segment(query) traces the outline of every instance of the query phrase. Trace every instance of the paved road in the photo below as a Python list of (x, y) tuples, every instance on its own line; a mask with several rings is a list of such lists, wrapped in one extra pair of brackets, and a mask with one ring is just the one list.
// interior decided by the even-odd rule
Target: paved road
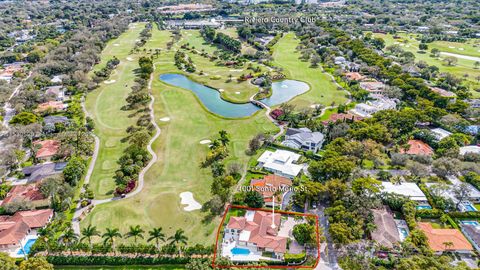
[[(154, 109), (153, 107), (155, 100), (154, 96), (150, 94), (151, 100), (149, 105), (151, 121), (156, 131), (155, 135), (151, 138), (147, 146), (148, 151), (152, 157), (147, 166), (143, 168), (138, 177), (137, 186), (135, 190), (127, 194), (124, 198), (128, 198), (132, 197), (136, 195), (142, 191), (144, 186), (144, 177), (145, 173), (149, 170), (158, 159), (157, 154), (153, 151), (152, 146), (153, 142), (160, 136), (161, 130), (157, 124), (155, 120)], [(79, 218), (88, 207), (80, 208), (80, 205), (77, 205), (77, 209), (74, 215), (72, 222), (72, 226), (76, 234), (80, 234), (80, 222)], [(85, 183), (89, 182), (96, 160), (98, 152), (99, 146), (99, 142), (98, 138), (94, 134), (96, 144), (95, 148), (94, 157), (92, 157), (92, 161), (86, 176)], [(97, 205), (123, 199), (119, 197), (110, 198), (101, 200), (92, 200), (92, 205)], [(151, 92), (151, 87), (152, 81), (154, 77), (154, 72), (152, 72), (148, 85), (148, 88)], [(155, 72), (155, 66), (156, 62), (153, 66)], [(86, 111), (86, 116), (88, 113)]]
[(328, 269), (337, 270), (341, 269), (338, 263), (337, 254), (330, 236), (328, 230), (329, 227), (328, 220), (324, 213), (324, 206), (320, 206), (317, 210), (311, 210), (312, 213), (316, 214), (319, 218), (319, 225), (321, 226), (323, 234), (328, 242), (326, 243), (322, 243), (322, 250), (325, 250), (321, 254), (321, 259), (319, 263), (315, 269), (319, 269), (326, 270)]

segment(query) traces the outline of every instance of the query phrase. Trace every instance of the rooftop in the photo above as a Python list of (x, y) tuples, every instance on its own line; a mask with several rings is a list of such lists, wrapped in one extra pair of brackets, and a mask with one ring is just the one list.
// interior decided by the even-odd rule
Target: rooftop
[(430, 90), (438, 94), (443, 97), (447, 97), (451, 98), (456, 97), (456, 94), (452, 92), (446, 90), (438, 87), (430, 87)]
[(433, 135), (436, 139), (440, 141), (441, 140), (451, 135), (452, 135), (452, 133), (448, 131), (441, 128), (435, 128), (430, 130), (433, 134)]
[(409, 140), (407, 144), (409, 145), (409, 146), (408, 150), (402, 149), (401, 148), (400, 153), (414, 155), (429, 155), (429, 156), (433, 154), (433, 149), (427, 144), (422, 141), (418, 140)]
[(400, 238), (395, 221), (392, 214), (386, 209), (371, 209), (374, 217), (374, 222), (377, 228), (371, 233), (372, 239), (381, 245), (392, 248), (394, 244), (400, 242)]
[(37, 148), (37, 146), (41, 147), (37, 150), (36, 157), (39, 158), (48, 158), (53, 156), (57, 153), (59, 149), (61, 144), (60, 141), (54, 140), (43, 140), (45, 141), (40, 141), (34, 142), (34, 144)]
[(474, 145), (468, 145), (470, 146), (466, 146), (460, 147), (459, 151), (460, 155), (464, 155), (468, 153), (479, 154), (480, 154), (480, 146)]
[(31, 229), (35, 229), (44, 227), (49, 221), (53, 215), (53, 209), (43, 209), (41, 210), (20, 211), (11, 216), (0, 216), (0, 245), (16, 245), (28, 234)]
[(282, 188), (289, 187), (292, 185), (292, 181), (290, 179), (276, 175), (272, 174), (266, 176), (262, 179), (252, 179), (250, 185), (256, 189), (264, 198), (265, 202), (269, 203), (273, 201), (273, 196), (275, 193), (275, 191), (280, 191), (276, 198), (276, 202), (281, 203), (282, 201), (282, 195), (287, 191), (283, 191)]
[(394, 184), (390, 182), (382, 182), (383, 190), (385, 192), (390, 193), (394, 193), (400, 195), (402, 195), (408, 197), (412, 200), (417, 201), (426, 201), (427, 199), (425, 195), (421, 190), (415, 183), (405, 182), (398, 184)]
[[(464, 250), (473, 250), (472, 246), (462, 233), (456, 229), (434, 229), (430, 223), (420, 222), (419, 221), (418, 225), (420, 229), (424, 232), (428, 239), (428, 242), (431, 249), (437, 252), (439, 251)], [(444, 243), (450, 243), (448, 242), (452, 243), (452, 246), (448, 246)]]
[(30, 202), (42, 200), (46, 199), (43, 195), (39, 188), (39, 186), (34, 184), (30, 184), (26, 185), (17, 185), (12, 188), (4, 199), (1, 204), (3, 206), (12, 202), (17, 201), (26, 201)]

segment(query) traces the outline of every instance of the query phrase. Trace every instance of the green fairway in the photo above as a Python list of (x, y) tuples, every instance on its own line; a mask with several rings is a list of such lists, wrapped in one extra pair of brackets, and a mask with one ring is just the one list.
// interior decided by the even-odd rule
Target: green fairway
[(299, 41), (293, 33), (288, 33), (277, 42), (274, 47), (274, 51), (273, 55), (274, 59), (274, 64), (282, 68), (288, 79), (303, 81), (309, 84), (311, 88), (308, 92), (293, 99), (290, 103), (297, 105), (299, 107), (308, 107), (314, 104), (322, 104), (329, 107), (333, 102), (338, 105), (339, 104), (344, 103), (347, 99), (345, 92), (338, 90), (336, 85), (332, 82), (330, 77), (324, 73), (320, 68), (310, 68), (310, 63), (299, 60), (300, 53), (296, 49), (299, 43)]
[(118, 167), (116, 162), (121, 155), (127, 144), (121, 143), (121, 139), (126, 136), (126, 128), (131, 125), (135, 124), (136, 118), (129, 118), (130, 111), (122, 111), (120, 108), (126, 104), (125, 98), (131, 90), (135, 77), (133, 70), (138, 68), (138, 55), (129, 55), (130, 50), (132, 49), (139, 34), (144, 28), (144, 24), (131, 24), (132, 28), (127, 31), (118, 38), (108, 43), (101, 56), (101, 63), (94, 68), (98, 69), (115, 55), (121, 62), (114, 71), (107, 82), (102, 82), (98, 88), (88, 94), (85, 102), (87, 110), (92, 116), (95, 122), (95, 133), (100, 139), (100, 150), (90, 182), (90, 185), (95, 194), (97, 199), (111, 196), (111, 192), (115, 186), (113, 176)]
[[(480, 76), (480, 70), (474, 68), (475, 61), (456, 57), (459, 60), (455, 66), (448, 66), (443, 62), (444, 56), (442, 53), (438, 59), (430, 56), (431, 49), (436, 48), (443, 52), (453, 53), (455, 54), (476, 57), (480, 57), (480, 47), (472, 45), (479, 40), (472, 40), (466, 43), (462, 43), (441, 41), (436, 41), (428, 44), (428, 51), (425, 53), (419, 53), (419, 47), (420, 42), (416, 39), (416, 35), (403, 33), (397, 34), (400, 38), (394, 39), (392, 35), (386, 34), (375, 33), (374, 36), (383, 38), (385, 42), (385, 46), (396, 44), (400, 45), (403, 50), (414, 53), (415, 57), (415, 61), (424, 61), (431, 65), (437, 66), (441, 72), (448, 72), (460, 77), (467, 75), (466, 80), (466, 84), (473, 90), (480, 87), (480, 84), (476, 78), (476, 77)], [(471, 91), (475, 97), (480, 97), (480, 92)]]
[[(157, 78), (163, 73), (180, 72), (173, 64), (174, 52), (163, 50), (159, 57), (153, 60), (156, 66), (152, 90), (155, 100), (154, 108), (155, 112), (155, 120), (159, 124), (162, 131), (160, 136), (152, 146), (159, 159), (147, 173), (145, 177), (145, 186), (141, 193), (135, 197), (116, 201), (97, 206), (81, 223), (82, 227), (92, 224), (98, 227), (102, 232), (107, 228), (119, 228), (123, 234), (130, 225), (140, 225), (146, 231), (154, 227), (162, 227), (168, 237), (178, 228), (184, 229), (189, 239), (189, 243), (213, 244), (215, 230), (219, 220), (202, 223), (205, 214), (198, 210), (188, 212), (182, 209), (186, 206), (180, 204), (180, 193), (190, 191), (198, 202), (204, 203), (210, 199), (210, 186), (212, 179), (210, 169), (200, 169), (199, 164), (206, 156), (208, 149), (208, 144), (200, 144), (201, 140), (209, 139), (213, 140), (220, 130), (224, 129), (231, 135), (230, 154), (225, 163), (237, 162), (245, 166), (250, 158), (244, 153), (250, 139), (259, 132), (275, 132), (279, 130), (265, 117), (264, 110), (249, 118), (238, 120), (227, 120), (213, 115), (206, 111), (192, 92), (164, 84)], [(149, 48), (165, 48), (169, 36), (168, 32), (154, 30), (152, 40), (145, 46)], [(169, 117), (171, 121), (163, 122), (158, 119)]]

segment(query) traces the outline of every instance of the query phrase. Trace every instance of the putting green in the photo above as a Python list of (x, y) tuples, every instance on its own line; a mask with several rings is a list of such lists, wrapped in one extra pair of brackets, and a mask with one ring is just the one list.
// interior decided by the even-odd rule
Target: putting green
[(293, 99), (290, 103), (297, 105), (299, 107), (309, 107), (313, 104), (322, 104), (328, 107), (333, 102), (338, 105), (347, 101), (346, 93), (343, 91), (337, 90), (337, 86), (333, 83), (331, 79), (327, 74), (323, 73), (321, 68), (311, 68), (310, 63), (299, 60), (300, 54), (296, 49), (299, 44), (299, 40), (295, 37), (294, 33), (287, 33), (274, 46), (274, 51), (273, 56), (274, 60), (274, 64), (282, 68), (288, 79), (303, 81), (309, 84), (311, 89), (307, 92)]
[[(165, 50), (165, 45), (169, 40), (168, 32), (158, 30), (154, 27), (152, 39), (145, 47), (150, 48), (162, 48), (162, 52), (154, 61), (156, 68), (152, 85), (152, 93), (155, 98), (154, 108), (155, 114), (155, 120), (162, 130), (159, 138), (154, 142), (153, 147), (158, 156), (158, 160), (146, 174), (145, 179), (145, 185), (141, 193), (134, 197), (111, 202), (97, 206), (81, 223), (81, 227), (93, 224), (103, 231), (107, 228), (118, 228), (124, 233), (130, 225), (141, 225), (143, 229), (147, 231), (153, 227), (162, 227), (168, 236), (174, 233), (176, 229), (181, 228), (185, 230), (190, 243), (214, 244), (214, 233), (219, 221), (216, 217), (212, 222), (202, 223), (205, 214), (198, 210), (190, 212), (184, 211), (179, 194), (188, 191), (192, 192), (195, 199), (202, 204), (210, 199), (210, 186), (212, 179), (210, 169), (200, 169), (199, 164), (205, 157), (208, 151), (208, 144), (200, 144), (199, 141), (206, 139), (214, 139), (222, 129), (227, 131), (230, 135), (231, 140), (230, 149), (230, 156), (226, 159), (226, 163), (237, 162), (245, 166), (250, 158), (244, 153), (250, 139), (259, 132), (278, 132), (277, 128), (265, 118), (263, 110), (250, 118), (235, 120), (227, 120), (213, 115), (205, 110), (192, 92), (164, 84), (158, 79), (159, 75), (164, 73), (179, 72), (173, 63), (174, 52)], [(160, 121), (159, 117), (170, 117), (171, 121), (167, 122)]]

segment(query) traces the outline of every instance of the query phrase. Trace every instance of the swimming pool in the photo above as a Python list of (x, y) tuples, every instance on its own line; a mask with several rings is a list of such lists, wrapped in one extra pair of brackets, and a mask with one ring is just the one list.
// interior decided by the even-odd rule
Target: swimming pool
[(473, 211), (477, 211), (477, 209), (470, 203), (466, 203), (465, 205), (464, 203), (465, 211), (469, 212)]
[(418, 210), (431, 209), (433, 208), (429, 205), (420, 205), (416, 206), (417, 211)]
[(479, 226), (480, 224), (478, 221), (459, 221), (463, 224), (468, 225)]
[(408, 235), (408, 231), (404, 228), (399, 228), (400, 233), (401, 233), (404, 238), (407, 238), (409, 234)]
[(231, 253), (234, 255), (248, 255), (250, 254), (250, 250), (245, 248), (240, 248), (236, 247), (231, 249)]
[[(27, 241), (23, 247), (23, 250), (21, 247), (17, 253), (17, 255), (23, 255), (29, 254), (31, 248), (35, 242), (36, 241), (36, 237), (35, 239), (31, 239), (27, 240)], [(24, 250), (27, 253), (25, 254), (24, 254)]]

